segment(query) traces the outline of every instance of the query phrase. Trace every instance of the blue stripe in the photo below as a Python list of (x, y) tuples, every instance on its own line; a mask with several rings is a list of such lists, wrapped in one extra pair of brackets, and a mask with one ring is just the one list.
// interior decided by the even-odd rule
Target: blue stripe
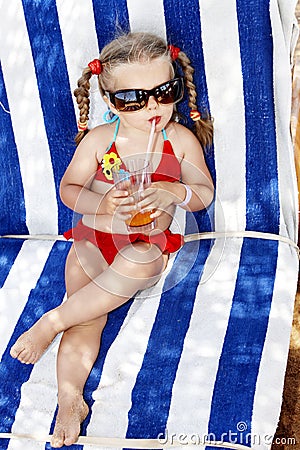
[[(127, 438), (156, 438), (159, 433), (163, 433), (166, 428), (172, 394), (172, 389), (181, 355), (186, 334), (189, 326), (194, 304), (196, 292), (206, 259), (211, 245), (211, 241), (202, 241), (200, 249), (193, 267), (188, 276), (180, 283), (162, 295), (155, 322), (150, 335), (142, 366), (138, 375), (132, 394), (132, 406), (129, 412)], [(172, 269), (173, 273), (180, 269), (182, 262), (187, 260), (193, 251), (192, 247), (199, 244), (189, 243), (184, 246), (177, 256)]]
[[(199, 4), (199, 0), (189, 0), (187, 8), (187, 0), (164, 0), (165, 18), (168, 43), (172, 44), (179, 47), (184, 51), (191, 60), (191, 65), (195, 68), (194, 76), (198, 94), (197, 101), (200, 111), (209, 110), (209, 104), (204, 62), (203, 49), (201, 37), (201, 28)], [(186, 101), (183, 110), (188, 119), (190, 111)], [(189, 124), (192, 125), (193, 121), (189, 118)]]
[[(15, 416), (21, 400), (21, 389), (23, 384), (29, 379), (33, 366), (31, 365), (25, 365), (10, 357), (9, 350), (20, 334), (27, 330), (43, 314), (49, 310), (59, 305), (62, 301), (65, 293), (64, 272), (65, 260), (71, 244), (67, 242), (55, 242), (36, 286), (31, 292), (26, 305), (19, 319), (6, 350), (3, 355), (0, 365), (0, 377), (1, 381), (0, 392), (0, 417), (5, 418), (5, 422), (1, 422), (1, 432), (9, 432), (15, 419)], [(5, 450), (8, 445), (8, 440), (0, 440), (0, 449)]]
[(111, 41), (116, 38), (120, 31), (124, 32), (128, 32), (130, 28), (129, 19), (126, 0), (113, 0), (109, 1), (105, 0), (93, 0), (93, 5), (97, 38), (98, 38), (98, 45), (101, 53), (102, 48)]
[(58, 206), (58, 234), (71, 227), (72, 212), (61, 203), (59, 195), (59, 183), (75, 150), (74, 137), (77, 131), (75, 115), (64, 52), (56, 4), (51, 0), (22, 0), (27, 28), (32, 51), (44, 120), (52, 161)]
[(253, 0), (249, 2), (238, 0), (237, 7), (243, 80), (246, 129), (246, 177), (247, 193), (246, 216), (246, 229), (279, 234), (279, 216), (280, 212), (279, 203), (276, 134), (275, 112), (274, 108), (273, 51), (272, 31), (269, 14), (269, 1)]
[[(194, 81), (198, 95), (197, 100), (198, 108), (202, 113), (206, 111), (210, 112), (209, 100), (207, 86), (203, 50), (203, 46), (201, 38), (201, 27), (199, 5), (199, 0), (189, 0), (187, 8), (186, 0), (164, 0), (165, 16), (166, 27), (168, 43), (172, 44), (181, 48), (191, 60), (191, 65), (195, 68), (194, 77)], [(209, 211), (199, 211), (194, 214), (196, 220), (191, 228), (186, 230), (187, 234), (205, 230), (208, 231), (214, 229), (214, 206), (212, 205)], [(214, 154), (213, 148), (205, 154), (206, 162), (215, 184), (216, 178)], [(192, 128), (193, 122), (189, 117), (190, 110), (188, 106), (188, 100), (186, 96), (184, 101), (178, 105), (178, 111), (187, 118), (187, 127)]]
[[(109, 314), (107, 324), (103, 331), (100, 350), (99, 354), (86, 383), (84, 390), (84, 398), (90, 409), (90, 411), (81, 428), (81, 435), (86, 435), (87, 429), (90, 422), (93, 403), (94, 405), (93, 393), (98, 387), (101, 377), (106, 356), (110, 347), (116, 338), (131, 305), (132, 301), (128, 302)], [(62, 449), (79, 450), (83, 449), (83, 445), (73, 445), (71, 446), (63, 446)], [(50, 434), (53, 434), (57, 411), (56, 409), (50, 429)], [(51, 446), (48, 442), (45, 446), (45, 450), (51, 450)]]
[[(229, 321), (215, 383), (208, 432), (214, 434), (217, 440), (221, 438), (222, 434), (226, 433), (225, 441), (230, 441), (229, 433), (237, 433), (231, 435), (232, 442), (234, 442), (250, 446), (251, 422), (256, 383), (269, 320), (269, 316), (272, 300), (278, 253), (278, 242), (255, 239), (245, 239), (242, 247), (241, 258)], [(244, 422), (247, 427), (244, 433), (239, 432), (238, 422)]]
[(0, 241), (0, 288), (2, 288), (9, 273), (15, 261), (15, 260), (19, 253), (23, 244), (24, 240), (18, 239), (10, 239), (2, 238)]
[[(28, 234), (28, 229), (26, 223), (26, 216), (24, 195), (18, 155), (10, 114), (0, 108), (0, 165), (1, 169), (0, 186), (0, 209), (1, 213), (0, 228), (0, 234)], [(3, 75), (1, 63), (0, 66), (0, 98), (4, 108), (9, 112), (9, 105)]]

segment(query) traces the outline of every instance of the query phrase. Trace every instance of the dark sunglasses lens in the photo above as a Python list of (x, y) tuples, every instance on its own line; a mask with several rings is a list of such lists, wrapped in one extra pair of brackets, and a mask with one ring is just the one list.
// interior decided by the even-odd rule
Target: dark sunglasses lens
[(114, 95), (114, 100), (116, 109), (120, 111), (124, 111), (128, 112), (133, 111), (137, 111), (141, 109), (145, 106), (145, 102), (143, 100), (139, 94), (138, 96), (138, 91), (136, 90), (131, 90), (133, 91), (129, 91), (119, 92)]
[(156, 96), (157, 99), (160, 103), (165, 104), (175, 103), (182, 99), (183, 95), (183, 87), (182, 80), (180, 79), (175, 79), (161, 86), (157, 89)]
[(155, 99), (162, 104), (168, 104), (175, 103), (181, 100), (183, 96), (184, 91), (183, 86), (183, 81), (180, 77), (163, 84), (156, 88), (151, 91), (147, 91), (135, 89), (116, 92), (115, 94), (111, 94), (111, 100), (113, 104), (118, 111), (125, 112), (131, 112), (138, 111), (144, 108), (147, 104), (150, 95), (154, 95)]

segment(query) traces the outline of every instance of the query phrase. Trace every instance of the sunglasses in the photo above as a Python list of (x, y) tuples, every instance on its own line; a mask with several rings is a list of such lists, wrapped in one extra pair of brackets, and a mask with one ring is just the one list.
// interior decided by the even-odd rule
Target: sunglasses
[(170, 104), (179, 102), (183, 98), (184, 88), (183, 78), (175, 78), (155, 87), (151, 90), (135, 89), (120, 90), (113, 93), (107, 92), (106, 93), (113, 106), (120, 112), (131, 112), (143, 110), (147, 105), (150, 97), (153, 96), (159, 104)]

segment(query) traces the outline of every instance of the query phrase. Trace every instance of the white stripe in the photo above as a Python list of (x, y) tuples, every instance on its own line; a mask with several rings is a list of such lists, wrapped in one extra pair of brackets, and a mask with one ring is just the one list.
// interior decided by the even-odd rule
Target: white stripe
[[(83, 69), (87, 67), (88, 63), (99, 56), (99, 51), (96, 32), (92, 0), (87, 0), (80, 2), (73, 0), (67, 2), (63, 0), (56, 0), (57, 7), (63, 43), (72, 94), (77, 85), (77, 81), (81, 76)], [(102, 116), (107, 108), (99, 92), (96, 76), (92, 76), (91, 80), (90, 97), (90, 113), (89, 128), (92, 128), (102, 122)], [(79, 118), (79, 112), (75, 97), (72, 95), (76, 117)]]
[(161, 37), (166, 40), (166, 35), (164, 15), (164, 7), (163, 0), (156, 0), (148, 1), (148, 0), (141, 2), (141, 0), (127, 0), (127, 4), (130, 26), (131, 30), (135, 32), (141, 31), (153, 33)]
[(185, 234), (186, 220), (186, 211), (181, 208), (176, 208), (176, 210), (170, 227), (170, 231), (174, 233), (178, 233), (183, 235)]
[(297, 2), (297, 0), (277, 0), (280, 15), (282, 23), (282, 27), (285, 41), (288, 51), (291, 51), (291, 63), (292, 61), (292, 54), (295, 48), (297, 41), (298, 33), (297, 29), (299, 28), (297, 20), (295, 13)]
[[(274, 54), (273, 58), (274, 64), (274, 95), (278, 162), (278, 173), (280, 208), (280, 234), (290, 237), (296, 242), (298, 238), (298, 224), (296, 211), (298, 211), (298, 190), (295, 169), (294, 154), (290, 131), (290, 118), (292, 93), (290, 65), (290, 43), (286, 42), (287, 37), (283, 33), (285, 29), (287, 34), (286, 24), (282, 22), (282, 17), (278, 8), (278, 4), (276, 0), (271, 0), (270, 5), (270, 13), (272, 28), (273, 44)], [(291, 19), (289, 24), (292, 25)]]
[[(60, 336), (59, 336), (39, 361), (35, 364), (28, 381), (23, 384), (21, 390), (21, 399), (12, 428), (12, 433), (21, 434), (30, 434), (34, 431), (35, 433), (47, 435), (49, 432), (53, 416), (57, 403), (57, 389), (55, 371), (55, 365), (56, 357)], [(10, 440), (8, 450), (23, 450), (27, 448), (31, 450), (41, 450), (45, 448), (45, 444), (39, 442), (31, 441), (27, 443), (21, 440)]]
[(30, 45), (22, 5), (19, 0), (6, 0), (6, 6), (2, 8), (0, 18), (1, 42), (6, 44), (1, 46), (1, 58), (10, 111), (19, 158), (24, 191), (26, 210), (26, 221), (30, 233), (35, 234), (43, 232), (57, 234), (58, 223), (56, 194), (51, 159), (44, 123)]
[(32, 441), (29, 437), (29, 439), (24, 439), (17, 440), (11, 439), (8, 448), (8, 450), (44, 450), (45, 448), (45, 444), (41, 442), (36, 442)]
[[(207, 433), (213, 392), (219, 361), (228, 324), (239, 266), (242, 241), (238, 239), (217, 241), (207, 259), (201, 281), (197, 291), (194, 308), (189, 328), (186, 337), (172, 392), (172, 398), (167, 426), (168, 434), (176, 433), (176, 439), (181, 432), (190, 435), (197, 435), (203, 442)], [(186, 404), (186, 409), (182, 407)]]
[(270, 437), (274, 436), (279, 418), (286, 365), (288, 355), (292, 320), (295, 295), (296, 296), (298, 259), (294, 251), (284, 244), (279, 243), (277, 268), (276, 272), (272, 303), (269, 318), (269, 322), (256, 385), (256, 390), (254, 400), (252, 423), (252, 432), (254, 445), (252, 449), (270, 449), (272, 441)]
[[(156, 315), (164, 282), (167, 275), (167, 271), (157, 285), (149, 289), (142, 292), (141, 296), (137, 296), (131, 307), (119, 333), (109, 349), (103, 369), (101, 380), (97, 390), (92, 394), (95, 401), (93, 407), (91, 420), (88, 430), (88, 435), (99, 435), (99, 430), (101, 430), (101, 435), (113, 437), (125, 437), (128, 425), (128, 412), (131, 407), (131, 400), (132, 390), (143, 361), (149, 338)], [(174, 259), (169, 264), (168, 268), (170, 271)]]
[(216, 0), (209, 1), (199, 0), (201, 16), (201, 24), (206, 77), (211, 113), (214, 119), (214, 137), (216, 176), (217, 180), (216, 191), (216, 231), (233, 230), (243, 230), (245, 226), (246, 200), (245, 167), (245, 126), (242, 73), (241, 66), (238, 27), (236, 12), (236, 2), (232, 0), (226, 1), (226, 7), (220, 7), (220, 2)]
[(0, 292), (0, 327), (1, 331), (0, 350), (0, 355), (2, 355), (6, 348), (13, 332), (15, 326), (21, 314), (29, 296), (30, 292), (35, 286), (43, 269), (54, 242), (25, 241), (23, 245)]

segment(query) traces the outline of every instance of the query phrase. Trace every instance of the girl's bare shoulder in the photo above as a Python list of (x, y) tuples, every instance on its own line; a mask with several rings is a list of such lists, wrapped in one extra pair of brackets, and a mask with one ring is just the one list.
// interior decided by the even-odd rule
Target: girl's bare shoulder
[(188, 149), (194, 149), (198, 151), (202, 148), (197, 138), (191, 130), (185, 126), (176, 122), (170, 122), (166, 128), (167, 133), (168, 137), (172, 144), (175, 153), (179, 156), (183, 157)]
[(114, 126), (111, 124), (100, 124), (89, 131), (87, 135), (86, 135), (84, 139), (85, 141), (89, 141), (91, 143), (99, 143), (107, 141), (112, 138), (114, 131)]
[(114, 126), (111, 124), (101, 124), (90, 130), (81, 142), (80, 147), (92, 153), (94, 153), (97, 159), (101, 159), (107, 148), (112, 140), (114, 132)]

